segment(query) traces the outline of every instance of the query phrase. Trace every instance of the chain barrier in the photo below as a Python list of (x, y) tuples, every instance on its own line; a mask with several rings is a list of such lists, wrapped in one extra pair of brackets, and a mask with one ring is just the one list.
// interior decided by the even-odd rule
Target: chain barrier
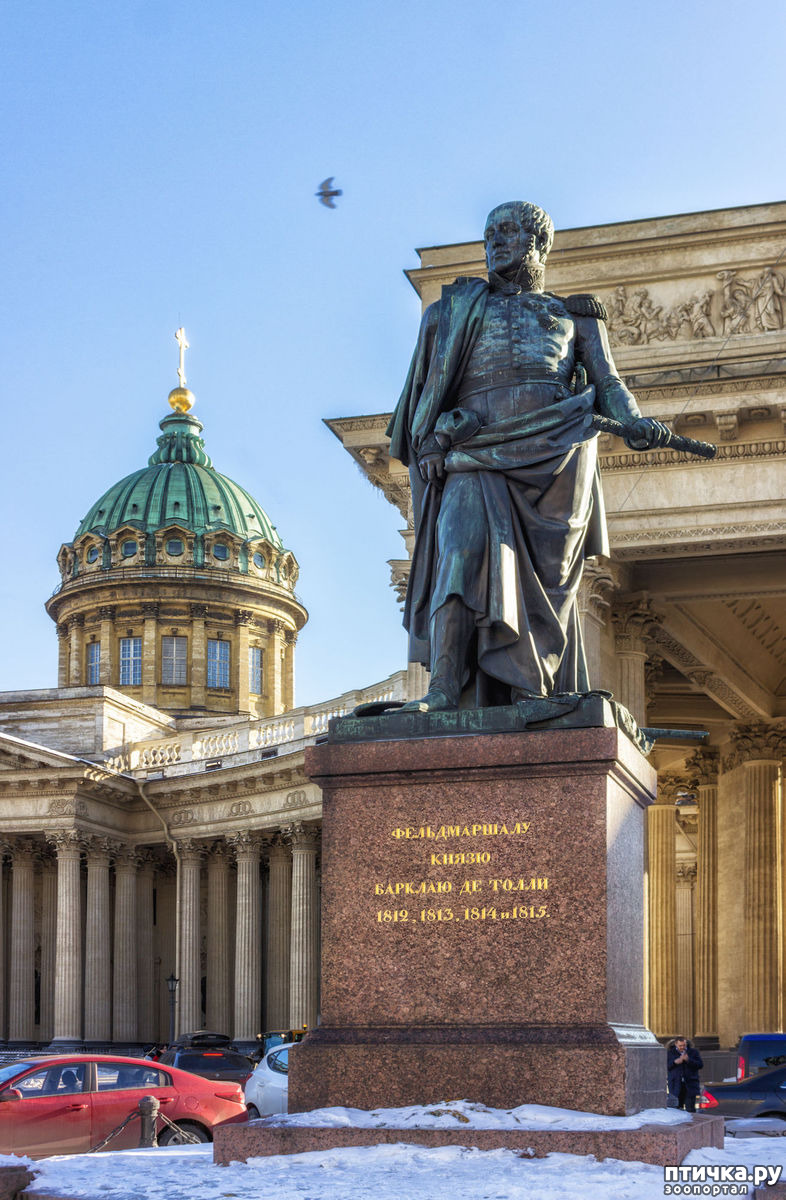
[[(86, 1153), (96, 1153), (102, 1149), (135, 1119), (142, 1119), (143, 1115), (139, 1107), (126, 1116), (126, 1118), (99, 1143)], [(159, 1111), (157, 1115), (165, 1125), (175, 1130), (178, 1136), (176, 1144), (186, 1143), (191, 1144), (201, 1144), (201, 1139), (168, 1118), (164, 1113)]]

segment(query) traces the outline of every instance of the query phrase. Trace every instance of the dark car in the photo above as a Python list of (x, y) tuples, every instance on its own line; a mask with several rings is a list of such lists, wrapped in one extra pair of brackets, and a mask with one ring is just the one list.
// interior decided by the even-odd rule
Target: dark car
[(737, 1048), (738, 1057), (736, 1074), (738, 1081), (761, 1072), (765, 1072), (779, 1066), (786, 1065), (786, 1034), (770, 1033), (743, 1035)]
[[(247, 1121), (247, 1114), (240, 1088), (234, 1083), (216, 1083), (149, 1061), (120, 1056), (69, 1054), (24, 1060), (0, 1067), (0, 1153), (24, 1154), (36, 1158), (68, 1153), (84, 1153), (96, 1148), (137, 1109), (141, 1096), (154, 1095), (161, 1104), (158, 1126), (158, 1143), (164, 1145), (183, 1140), (183, 1132), (202, 1142), (212, 1141), (212, 1128), (219, 1123)], [(134, 1148), (139, 1144), (140, 1120), (134, 1119), (108, 1141), (107, 1150)], [(162, 1120), (163, 1114), (176, 1126), (174, 1130)]]
[(181, 1034), (170, 1043), (167, 1049), (171, 1050), (197, 1046), (214, 1048), (221, 1047), (229, 1050), (238, 1051), (229, 1035), (209, 1030), (198, 1030)]
[(699, 1098), (698, 1111), (729, 1117), (777, 1117), (786, 1120), (786, 1066), (753, 1075), (735, 1083), (709, 1083), (705, 1085)]
[(163, 1053), (158, 1061), (159, 1065), (170, 1065), (211, 1080), (224, 1080), (236, 1083), (243, 1087), (254, 1069), (254, 1064), (250, 1058), (234, 1050), (221, 1046), (192, 1044), (188, 1046), (174, 1046)]

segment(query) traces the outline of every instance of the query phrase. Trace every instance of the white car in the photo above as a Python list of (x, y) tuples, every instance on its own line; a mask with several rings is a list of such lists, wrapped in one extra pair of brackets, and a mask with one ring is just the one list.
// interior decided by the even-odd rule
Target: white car
[(277, 1045), (265, 1054), (245, 1084), (244, 1093), (249, 1119), (287, 1112), (288, 1094), (288, 1058), (291, 1044)]

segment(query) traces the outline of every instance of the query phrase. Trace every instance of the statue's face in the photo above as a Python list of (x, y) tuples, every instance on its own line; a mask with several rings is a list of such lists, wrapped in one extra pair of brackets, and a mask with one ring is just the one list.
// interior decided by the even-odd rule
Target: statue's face
[(485, 227), (484, 238), (487, 264), (489, 269), (504, 277), (514, 276), (525, 261), (540, 265), (542, 261), (534, 231), (522, 224), (517, 209), (507, 206), (500, 206), (490, 213)]

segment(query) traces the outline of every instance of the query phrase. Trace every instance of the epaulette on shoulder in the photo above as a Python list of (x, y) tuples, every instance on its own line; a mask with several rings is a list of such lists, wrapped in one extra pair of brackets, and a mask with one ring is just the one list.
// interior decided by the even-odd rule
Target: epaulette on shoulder
[(600, 320), (607, 321), (607, 311), (603, 303), (597, 295), (586, 293), (568, 295), (562, 298), (565, 307), (571, 315), (592, 317)]

